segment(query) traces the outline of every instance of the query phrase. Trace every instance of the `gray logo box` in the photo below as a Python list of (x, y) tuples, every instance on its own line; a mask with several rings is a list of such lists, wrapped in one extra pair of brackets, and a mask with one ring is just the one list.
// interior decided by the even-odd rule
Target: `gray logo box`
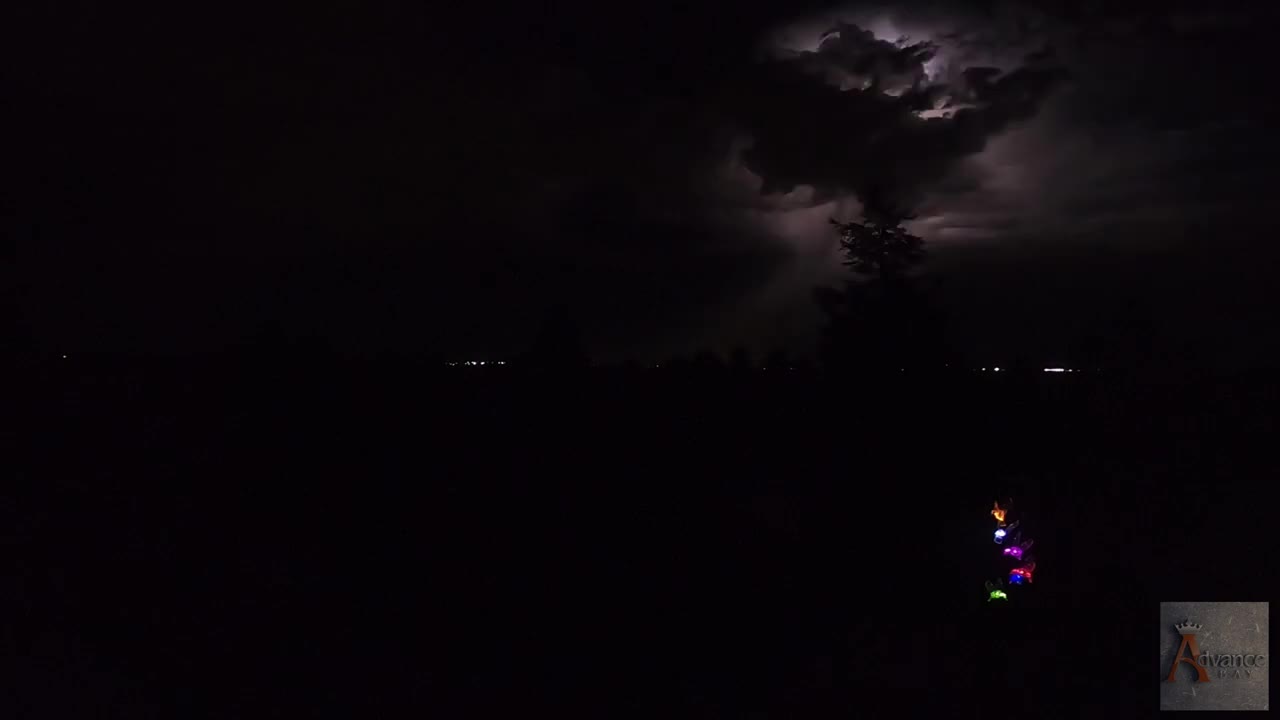
[(1269, 646), (1269, 602), (1160, 602), (1159, 687), (1161, 711), (1230, 710), (1269, 710), (1269, 678), (1271, 662)]

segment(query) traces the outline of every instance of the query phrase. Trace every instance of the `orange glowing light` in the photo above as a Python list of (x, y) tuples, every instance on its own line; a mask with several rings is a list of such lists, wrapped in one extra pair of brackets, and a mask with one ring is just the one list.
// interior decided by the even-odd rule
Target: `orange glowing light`
[(992, 515), (1002, 527), (1004, 525), (1006, 516), (1006, 510), (1000, 507), (998, 501), (994, 503), (994, 507), (991, 513)]

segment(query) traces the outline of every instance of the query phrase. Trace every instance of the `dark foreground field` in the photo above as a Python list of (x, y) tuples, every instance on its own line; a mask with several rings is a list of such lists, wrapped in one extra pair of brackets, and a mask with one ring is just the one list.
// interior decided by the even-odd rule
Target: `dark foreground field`
[[(18, 717), (239, 718), (274, 717), (904, 717), (924, 710), (938, 717), (1135, 717), (1156, 707), (1155, 601), (1265, 599), (1270, 484), (1280, 475), (1275, 449), (1277, 386), (1269, 375), (1162, 382), (1080, 375), (890, 377), (855, 386), (801, 373), (695, 373), (596, 371), (559, 377), (465, 367), (441, 371), (404, 363), (246, 366), (179, 363), (68, 363), (20, 369), (15, 481), (3, 507), (7, 599)], [(997, 493), (1012, 495), (1037, 552), (1037, 581), (1004, 608), (987, 606), (981, 584), (994, 572), (989, 506)]]

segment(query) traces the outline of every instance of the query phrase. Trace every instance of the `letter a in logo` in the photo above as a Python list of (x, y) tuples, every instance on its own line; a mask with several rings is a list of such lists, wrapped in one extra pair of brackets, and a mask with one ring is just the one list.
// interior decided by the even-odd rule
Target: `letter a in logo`
[[(1200, 653), (1196, 638), (1196, 632), (1201, 626), (1191, 624), (1188, 620), (1183, 623), (1174, 627), (1182, 634), (1182, 641), (1176, 654), (1169, 673), (1166, 682), (1174, 682), (1179, 663), (1190, 663), (1196, 670), (1198, 674), (1198, 682), (1209, 682), (1210, 678), (1206, 670), (1199, 662)], [(1190, 648), (1190, 656), (1184, 656), (1184, 650)]]

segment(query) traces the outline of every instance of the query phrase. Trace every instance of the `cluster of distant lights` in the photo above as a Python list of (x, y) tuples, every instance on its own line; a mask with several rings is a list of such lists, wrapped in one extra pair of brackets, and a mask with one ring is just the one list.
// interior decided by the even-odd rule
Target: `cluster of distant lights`
[[(450, 366), (501, 366), (506, 364), (505, 361), (498, 361), (471, 360), (467, 361), (454, 361), (446, 363)], [(1071, 368), (1044, 368), (1043, 372), (1049, 373), (1076, 372), (1076, 370)], [(989, 368), (983, 367), (981, 371), (987, 371), (1000, 372), (1003, 370), (999, 367)], [(795, 370), (795, 367), (785, 367), (786, 370)], [(61, 359), (67, 359), (69, 355), (63, 354)], [(655, 364), (652, 368), (661, 368), (661, 365)], [(901, 368), (900, 371), (905, 371), (905, 368)], [(770, 368), (760, 368), (766, 370)]]
[[(1066, 368), (1055, 367), (1051, 368), (1043, 368), (1042, 371), (1048, 373), (1078, 372), (1077, 370), (1072, 368)], [(982, 367), (981, 371), (1001, 372), (1001, 367), (991, 367), (993, 368)]]
[[(498, 361), (471, 360), (467, 361), (455, 361), (446, 363), (450, 366), (485, 366), (494, 365), (498, 366), (505, 365), (505, 361)], [(1067, 373), (1078, 372), (1078, 370), (1070, 368), (1051, 367), (1053, 368), (1043, 368), (1042, 372), (1049, 373)], [(1002, 372), (1002, 367), (981, 367), (980, 371)], [(652, 368), (662, 368), (661, 364), (654, 364)], [(779, 369), (795, 370), (795, 367), (785, 367)], [(760, 368), (763, 370), (767, 370), (771, 368)], [(905, 371), (905, 367), (899, 370)], [(65, 359), (67, 355), (61, 356)]]

